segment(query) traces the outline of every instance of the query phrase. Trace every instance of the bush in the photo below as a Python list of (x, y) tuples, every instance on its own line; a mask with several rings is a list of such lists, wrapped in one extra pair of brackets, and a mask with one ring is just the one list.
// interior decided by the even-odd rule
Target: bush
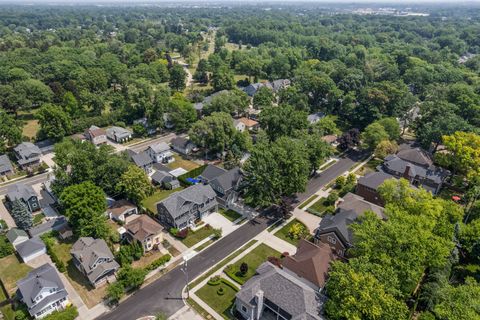
[(12, 244), (8, 242), (6, 236), (2, 235), (0, 237), (0, 258), (10, 255), (14, 253), (14, 249)]
[(139, 124), (135, 124), (132, 126), (133, 134), (137, 137), (146, 137), (147, 135), (147, 130), (143, 125)]
[(221, 277), (217, 275), (212, 277), (211, 277), (209, 281), (207, 283), (208, 285), (215, 286), (219, 285), (221, 282)]
[(221, 287), (217, 290), (217, 294), (221, 296), (225, 294), (225, 291), (223, 287)]
[(333, 205), (329, 205), (331, 206), (327, 206), (323, 214), (325, 215), (326, 214), (332, 214), (330, 215), (334, 214), (336, 209), (335, 208)]
[(123, 285), (125, 289), (130, 290), (134, 290), (139, 288), (143, 284), (146, 274), (146, 270), (139, 268), (133, 268), (130, 266), (125, 266), (127, 267), (122, 267), (118, 273), (117, 279)]
[(186, 228), (182, 230), (178, 232), (177, 231), (176, 237), (181, 239), (185, 239), (188, 235), (189, 230), (190, 229)]
[(335, 181), (335, 188), (337, 189), (342, 189), (346, 182), (346, 178), (342, 175), (342, 176), (337, 177)]
[(213, 239), (216, 240), (220, 238), (221, 238), (222, 234), (222, 229), (220, 228), (216, 228), (218, 229), (214, 229), (213, 234)]
[(249, 268), (247, 263), (243, 262), (242, 262), (239, 268), (241, 275), (243, 276), (247, 273)]
[(56, 266), (58, 270), (59, 271), (63, 273), (67, 271), (65, 264), (62, 260), (60, 260), (53, 248), (55, 246), (56, 242), (55, 238), (54, 237), (54, 233), (50, 232), (45, 234), (40, 237), (44, 243), (46, 247), (47, 253)]
[(107, 289), (107, 293), (106, 297), (114, 304), (117, 304), (122, 297), (123, 297), (125, 293), (125, 289), (122, 283), (118, 281), (110, 284)]
[(120, 127), (125, 128), (126, 126), (125, 122), (121, 121), (117, 121), (116, 123), (115, 121), (115, 126), (116, 126)]
[(337, 201), (339, 197), (338, 193), (334, 192), (333, 192), (329, 194), (324, 203), (326, 205), (334, 205), (336, 201)]
[(49, 315), (43, 318), (45, 320), (73, 320), (79, 315), (77, 310), (75, 306), (70, 306), (61, 311), (55, 311)]
[(177, 228), (171, 228), (170, 227), (169, 232), (171, 235), (176, 237), (179, 231), (179, 229)]
[(297, 239), (304, 238), (308, 233), (305, 227), (300, 223), (294, 223), (290, 228), (288, 232), (288, 236), (292, 239)]
[(145, 269), (147, 273), (152, 271), (167, 263), (167, 262), (171, 260), (171, 258), (170, 254), (167, 254), (155, 260), (146, 267), (145, 268)]

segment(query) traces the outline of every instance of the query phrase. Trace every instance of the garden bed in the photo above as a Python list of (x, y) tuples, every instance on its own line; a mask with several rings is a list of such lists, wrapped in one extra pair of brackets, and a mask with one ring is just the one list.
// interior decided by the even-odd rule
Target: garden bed
[[(303, 223), (296, 219), (294, 219), (283, 227), (273, 235), (283, 240), (292, 244), (292, 245), (297, 246), (300, 239), (305, 238), (306, 238), (310, 235), (308, 229)], [(298, 228), (297, 232), (290, 232), (292, 228), (294, 225), (298, 225), (299, 228)]]

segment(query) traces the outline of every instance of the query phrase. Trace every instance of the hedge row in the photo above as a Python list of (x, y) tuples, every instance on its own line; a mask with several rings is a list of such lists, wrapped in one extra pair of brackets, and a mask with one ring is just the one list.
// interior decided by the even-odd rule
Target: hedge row
[(56, 240), (54, 238), (52, 233), (48, 233), (43, 235), (42, 234), (41, 238), (44, 243), (46, 247), (47, 252), (51, 259), (54, 263), (59, 271), (63, 273), (67, 271), (66, 267), (63, 261), (59, 259), (56, 253), (53, 249)]
[(150, 272), (165, 264), (171, 260), (171, 255), (169, 254), (167, 254), (155, 260), (147, 266), (145, 267), (145, 271), (148, 272)]

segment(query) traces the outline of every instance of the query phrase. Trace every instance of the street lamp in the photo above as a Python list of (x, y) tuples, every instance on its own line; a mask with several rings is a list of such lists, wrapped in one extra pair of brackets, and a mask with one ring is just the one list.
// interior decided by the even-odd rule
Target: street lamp
[(196, 254), (193, 252), (186, 254), (183, 257), (183, 259), (184, 263), (182, 268), (179, 269), (185, 274), (186, 280), (187, 298), (188, 300), (189, 296), (189, 284), (188, 265), (188, 260), (189, 260)]

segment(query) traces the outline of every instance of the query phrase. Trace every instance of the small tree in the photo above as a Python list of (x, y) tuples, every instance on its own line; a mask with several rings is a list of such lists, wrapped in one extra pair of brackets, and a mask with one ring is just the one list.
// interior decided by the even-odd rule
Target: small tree
[(217, 240), (217, 239), (221, 238), (222, 234), (222, 229), (220, 228), (215, 228), (217, 229), (213, 229), (213, 239)]
[(345, 176), (341, 175), (342, 176), (337, 177), (335, 181), (336, 188), (339, 189), (343, 188), (346, 182), (346, 180)]
[(240, 272), (243, 277), (246, 273), (247, 273), (249, 268), (247, 263), (246, 262), (242, 262), (240, 266)]
[(334, 192), (330, 193), (327, 197), (325, 201), (326, 204), (331, 205), (336, 204), (334, 203), (338, 200), (339, 196), (338, 193)]
[(26, 230), (30, 229), (33, 225), (33, 219), (32, 215), (29, 211), (27, 205), (19, 199), (15, 199), (12, 203), (11, 208), (11, 214), (18, 228), (25, 230)]
[(304, 226), (300, 223), (294, 223), (290, 228), (288, 232), (290, 238), (295, 239), (300, 239), (305, 237), (307, 232)]
[(117, 281), (117, 282), (110, 284), (107, 289), (107, 297), (113, 304), (117, 304), (119, 301), (123, 296), (125, 292), (125, 288), (121, 282)]

